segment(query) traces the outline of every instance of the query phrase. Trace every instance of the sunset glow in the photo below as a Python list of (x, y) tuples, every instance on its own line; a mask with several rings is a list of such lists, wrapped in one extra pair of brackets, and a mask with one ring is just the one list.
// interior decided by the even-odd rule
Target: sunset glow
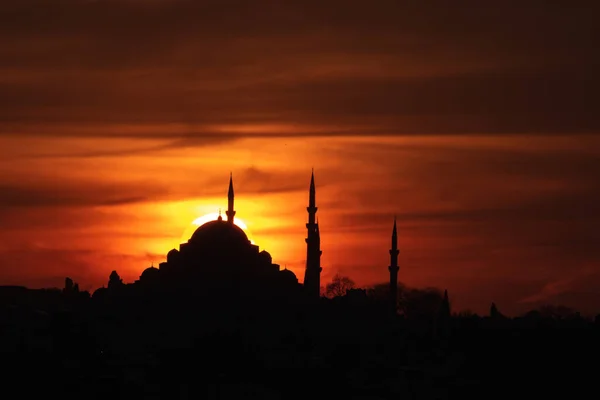
[(377, 5), (336, 2), (248, 2), (150, 1), (34, 1), (3, 1), (0, 27), (0, 285), (62, 286), (66, 275), (90, 290), (104, 285), (115, 268), (126, 282), (134, 282), (146, 267), (164, 261), (168, 251), (188, 240), (197, 226), (225, 211), (230, 172), (235, 186), (236, 223), (277, 262), (303, 279), (306, 260), (307, 212), (310, 173), (314, 167), (322, 252), (322, 283), (339, 273), (365, 286), (388, 280), (390, 237), (394, 214), (398, 217), (399, 280), (409, 286), (448, 288), (455, 306), (486, 313), (492, 300), (506, 313), (533, 309), (532, 301), (564, 304), (580, 310), (600, 309), (600, 184), (600, 122), (592, 95), (599, 92), (596, 43), (586, 26), (596, 26), (595, 14), (576, 7), (566, 12), (559, 6), (510, 6), (510, 2), (470, 2), (468, 7), (387, 1)]
[[(187, 242), (193, 233), (196, 228), (208, 222), (218, 219), (221, 215), (217, 212), (213, 213), (206, 214), (194, 220), (191, 225), (184, 233), (182, 237), (181, 243)], [(251, 234), (247, 226), (244, 221), (238, 218), (234, 218), (234, 224), (241, 228), (247, 235), (249, 240), (254, 244), (254, 242), (251, 237)]]
[[(220, 215), (219, 213), (211, 213), (200, 217), (193, 221), (192, 224), (199, 226), (203, 225), (204, 223), (218, 219)], [(234, 224), (246, 231), (248, 229), (246, 225), (242, 220), (238, 218), (234, 218)]]

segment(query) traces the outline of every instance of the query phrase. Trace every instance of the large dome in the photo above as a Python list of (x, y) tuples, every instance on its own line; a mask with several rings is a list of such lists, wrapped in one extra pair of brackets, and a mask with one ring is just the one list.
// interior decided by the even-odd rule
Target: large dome
[(196, 229), (188, 242), (203, 243), (217, 243), (221, 244), (234, 243), (248, 243), (249, 241), (247, 235), (241, 228), (224, 220), (220, 219), (207, 222)]

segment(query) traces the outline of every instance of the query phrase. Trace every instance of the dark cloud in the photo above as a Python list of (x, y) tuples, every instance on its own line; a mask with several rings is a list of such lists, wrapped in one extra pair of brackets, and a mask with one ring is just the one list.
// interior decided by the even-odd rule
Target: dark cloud
[[(369, 134), (454, 133), (569, 133), (598, 131), (595, 105), (600, 82), (562, 72), (533, 72), (526, 73), (502, 73), (399, 79), (395, 78), (377, 79), (360, 77), (334, 78), (322, 81), (299, 81), (282, 84), (273, 83), (222, 93), (188, 93), (178, 87), (147, 89), (128, 82), (129, 88), (115, 90), (107, 83), (82, 82), (80, 86), (66, 86), (56, 82), (43, 82), (27, 87), (23, 84), (1, 84), (0, 102), (5, 105), (0, 118), (6, 124), (5, 131), (16, 124), (28, 121), (87, 123), (160, 123), (179, 122), (204, 125), (228, 123), (269, 122), (297, 123), (310, 121), (335, 126), (350, 126), (361, 119), (374, 124)], [(200, 127), (186, 133), (138, 134), (137, 137), (157, 137), (203, 139), (214, 137), (241, 136), (232, 132), (212, 130)], [(316, 135), (365, 134), (364, 130), (338, 129), (325, 132)], [(315, 136), (314, 132), (300, 132), (291, 135)], [(267, 136), (285, 136), (291, 134), (283, 131)], [(261, 135), (260, 130), (251, 134)]]
[(513, 1), (494, 1), (483, 4), (475, 0), (463, 1), (460, 6), (441, 1), (432, 1), (427, 4), (401, 3), (389, 0), (381, 0), (368, 5), (341, 1), (288, 1), (264, 0), (250, 3), (238, 0), (201, 1), (100, 1), (62, 0), (49, 3), (42, 0), (20, 0), (6, 3), (3, 14), (2, 32), (24, 35), (45, 34), (64, 35), (76, 33), (119, 40), (108, 41), (114, 48), (149, 38), (145, 52), (151, 53), (161, 49), (164, 44), (173, 45), (168, 39), (210, 36), (211, 40), (231, 39), (244, 35), (251, 38), (311, 32), (321, 29), (325, 33), (338, 31), (359, 36), (372, 32), (415, 34), (450, 42), (460, 39), (484, 45), (493, 51), (492, 43), (534, 52), (538, 45), (559, 52), (580, 50), (573, 46), (572, 38), (589, 45), (593, 42), (592, 3), (574, 7), (562, 7), (558, 1), (552, 4), (541, 0), (530, 1), (526, 5)]
[[(6, 182), (0, 184), (0, 211), (27, 208), (39, 208), (56, 207), (60, 208), (79, 207), (112, 206), (167, 200), (179, 200), (201, 196), (210, 196), (227, 195), (228, 171), (224, 171), (222, 179), (203, 177), (200, 173), (196, 181), (180, 176), (178, 180), (161, 184), (149, 181), (129, 182), (115, 179), (112, 183), (95, 180), (79, 181), (64, 179), (54, 182), (49, 182), (47, 177), (40, 177), (19, 182)], [(291, 192), (308, 189), (307, 175), (295, 172), (275, 171), (251, 167), (240, 171), (235, 176), (235, 188), (238, 194), (263, 194)], [(199, 163), (200, 170), (205, 168)]]
[[(545, 133), (591, 131), (598, 130), (594, 109), (588, 106), (597, 97), (598, 81), (590, 82), (584, 78), (559, 72), (543, 73), (533, 71), (529, 73), (497, 73), (461, 75), (437, 77), (394, 79), (352, 79), (305, 83), (300, 87), (281, 89), (278, 94), (287, 93), (286, 97), (276, 97), (278, 104), (289, 104), (290, 110), (301, 105), (306, 116), (322, 120), (328, 117), (338, 118), (343, 121), (345, 117), (359, 115), (375, 121), (382, 119), (393, 125), (395, 132), (405, 134), (413, 132), (434, 133), (480, 133), (531, 132), (534, 127)], [(414, 120), (409, 118), (426, 117)]]
[(0, 189), (0, 209), (7, 208), (40, 207), (73, 207), (106, 206), (140, 203), (150, 201), (162, 194), (162, 188), (153, 185), (134, 183), (126, 184), (114, 182), (110, 184), (94, 182), (67, 182), (63, 181), (58, 183), (40, 182), (31, 182), (19, 184), (1, 184)]
[[(117, 157), (118, 158), (140, 155), (149, 156), (168, 150), (189, 148), (193, 148), (213, 146), (237, 140), (240, 136), (228, 136), (224, 135), (220, 136), (215, 135), (207, 136), (199, 135), (195, 137), (185, 137), (175, 140), (170, 140), (165, 143), (143, 147), (127, 148), (111, 148), (100, 150), (76, 151), (66, 152), (62, 149), (46, 149), (42, 152), (38, 151), (34, 151), (18, 157), (19, 159), (68, 158), (80, 158), (84, 159)], [(95, 137), (112, 138), (116, 137), (133, 139), (142, 137), (151, 138), (161, 137), (158, 135), (120, 135), (117, 133), (109, 135), (104, 135), (100, 133)], [(171, 135), (165, 134), (165, 138), (180, 135), (176, 133)], [(50, 132), (51, 135), (66, 136), (55, 132)]]
[(592, 188), (584, 190), (557, 193), (532, 199), (526, 198), (503, 204), (488, 205), (482, 204), (478, 206), (448, 208), (441, 210), (439, 204), (429, 204), (430, 210), (426, 211), (418, 211), (404, 208), (397, 211), (390, 210), (390, 205), (386, 204), (384, 210), (376, 212), (366, 211), (354, 213), (341, 213), (336, 216), (340, 219), (340, 228), (352, 228), (358, 226), (376, 226), (391, 221), (395, 215), (399, 222), (409, 224), (413, 222), (436, 222), (440, 223), (453, 222), (473, 223), (482, 222), (497, 223), (508, 220), (515, 224), (542, 221), (567, 221), (571, 222), (584, 221), (595, 223), (600, 219), (600, 191)]
[(0, 121), (7, 127), (16, 124), (45, 123), (130, 124), (177, 122), (207, 124), (260, 122), (315, 123), (343, 126), (361, 121), (378, 122), (387, 133), (538, 133), (598, 131), (595, 105), (600, 85), (596, 71), (599, 61), (595, 46), (598, 33), (591, 7), (561, 7), (536, 0), (526, 5), (496, 1), (484, 4), (473, 1), (450, 6), (443, 2), (416, 4), (381, 1), (366, 6), (337, 1), (323, 2), (160, 1), (148, 2), (114, 1), (52, 1), (8, 1), (0, 18), (0, 70)]
[[(53, 235), (57, 232), (68, 232), (76, 236), (78, 232), (85, 232), (86, 237), (93, 235), (108, 237), (114, 236), (127, 237), (134, 235), (128, 229), (146, 224), (160, 224), (160, 219), (153, 214), (141, 215), (133, 209), (128, 212), (113, 208), (85, 206), (78, 207), (68, 206), (58, 206), (22, 207), (0, 208), (0, 219), (2, 223), (0, 234), (8, 235), (3, 239), (4, 245), (19, 246), (21, 238), (39, 234), (42, 236)], [(143, 231), (134, 232), (140, 237), (159, 237), (165, 234), (164, 230), (151, 232)], [(36, 233), (31, 233), (33, 228)]]
[[(502, 141), (486, 143), (482, 140), (456, 139), (453, 144), (444, 145), (443, 141), (432, 146), (425, 144), (364, 144), (350, 145), (339, 151), (344, 157), (359, 159), (369, 165), (375, 165), (372, 182), (367, 185), (351, 186), (340, 199), (341, 203), (352, 201), (368, 204), (371, 198), (381, 199), (386, 212), (398, 212), (407, 207), (418, 213), (421, 206), (445, 210), (452, 209), (488, 210), (504, 215), (501, 211), (533, 202), (519, 217), (527, 218), (542, 213), (553, 213), (557, 217), (597, 215), (597, 200), (600, 196), (597, 183), (600, 178), (600, 169), (596, 168), (598, 155), (597, 149), (598, 141), (587, 141), (583, 138), (573, 137), (571, 141), (556, 142), (549, 138), (545, 144), (541, 138), (504, 147)], [(506, 143), (511, 144), (511, 139), (507, 138)], [(569, 142), (577, 146), (567, 146)]]
[[(239, 195), (250, 194), (265, 194), (291, 192), (303, 190), (308, 190), (309, 182), (310, 177), (305, 173), (293, 171), (290, 172), (261, 169), (253, 166), (237, 172), (233, 175), (234, 187), (235, 192)], [(206, 189), (202, 192), (213, 195), (226, 193), (226, 185), (228, 184), (227, 171), (224, 171), (224, 177), (211, 179), (203, 185)]]

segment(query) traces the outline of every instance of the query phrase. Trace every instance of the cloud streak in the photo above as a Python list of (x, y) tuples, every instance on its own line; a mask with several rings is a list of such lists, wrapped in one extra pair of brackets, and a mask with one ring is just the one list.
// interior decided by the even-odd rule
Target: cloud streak
[[(22, 182), (3, 183), (0, 187), (0, 209), (15, 209), (49, 207), (57, 207), (61, 208), (117, 206), (191, 198), (202, 196), (212, 197), (225, 195), (228, 178), (228, 171), (224, 170), (221, 177), (210, 176), (188, 177), (181, 186), (178, 181), (171, 184), (167, 181), (160, 182), (144, 181), (131, 181), (95, 179), (86, 180), (58, 179), (49, 180), (43, 176)], [(308, 172), (282, 171), (266, 170), (255, 167), (250, 167), (235, 173), (236, 191), (244, 196), (287, 193), (305, 190), (307, 186)]]
[[(402, 5), (387, 1), (359, 9), (346, 3), (306, 3), (262, 1), (251, 6), (242, 2), (110, 2), (82, 2), (74, 0), (51, 4), (37, 1), (8, 2), (0, 21), (0, 71), (0, 132), (6, 132), (16, 125), (45, 124), (59, 134), (61, 126), (72, 124), (179, 124), (206, 125), (270, 123), (305, 125), (309, 122), (332, 127), (331, 136), (342, 130), (351, 135), (357, 122), (373, 126), (371, 134), (518, 133), (596, 132), (599, 128), (593, 105), (600, 84), (594, 67), (599, 60), (590, 33), (595, 27), (584, 7), (566, 11), (544, 3), (535, 7), (496, 2), (485, 7), (475, 2), (463, 7)], [(182, 136), (200, 138), (212, 135), (235, 139), (236, 135), (199, 128)], [(240, 135), (261, 135), (260, 128)]]

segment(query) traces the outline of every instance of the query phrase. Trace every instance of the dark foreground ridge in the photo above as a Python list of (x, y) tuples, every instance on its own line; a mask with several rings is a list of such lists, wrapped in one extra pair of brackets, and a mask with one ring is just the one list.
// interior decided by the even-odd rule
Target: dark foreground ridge
[(520, 318), (505, 318), (493, 307), (490, 316), (444, 314), (443, 298), (437, 312), (432, 312), (431, 304), (412, 304), (411, 315), (390, 315), (386, 302), (381, 302), (374, 293), (355, 289), (332, 299), (324, 298), (313, 304), (284, 300), (274, 303), (258, 298), (246, 298), (243, 307), (193, 295), (172, 296), (169, 301), (143, 296), (136, 299), (102, 300), (56, 290), (32, 290), (3, 287), (0, 319), (4, 390), (24, 396), (48, 395), (72, 398), (101, 398), (112, 396), (139, 398), (290, 399), (322, 396), (357, 399), (400, 398), (418, 399), (449, 398), (470, 394), (490, 398), (525, 392), (539, 396), (565, 391), (572, 394), (593, 388), (595, 365), (599, 356), (600, 320), (590, 321), (576, 315), (552, 315), (546, 310), (532, 312)]

